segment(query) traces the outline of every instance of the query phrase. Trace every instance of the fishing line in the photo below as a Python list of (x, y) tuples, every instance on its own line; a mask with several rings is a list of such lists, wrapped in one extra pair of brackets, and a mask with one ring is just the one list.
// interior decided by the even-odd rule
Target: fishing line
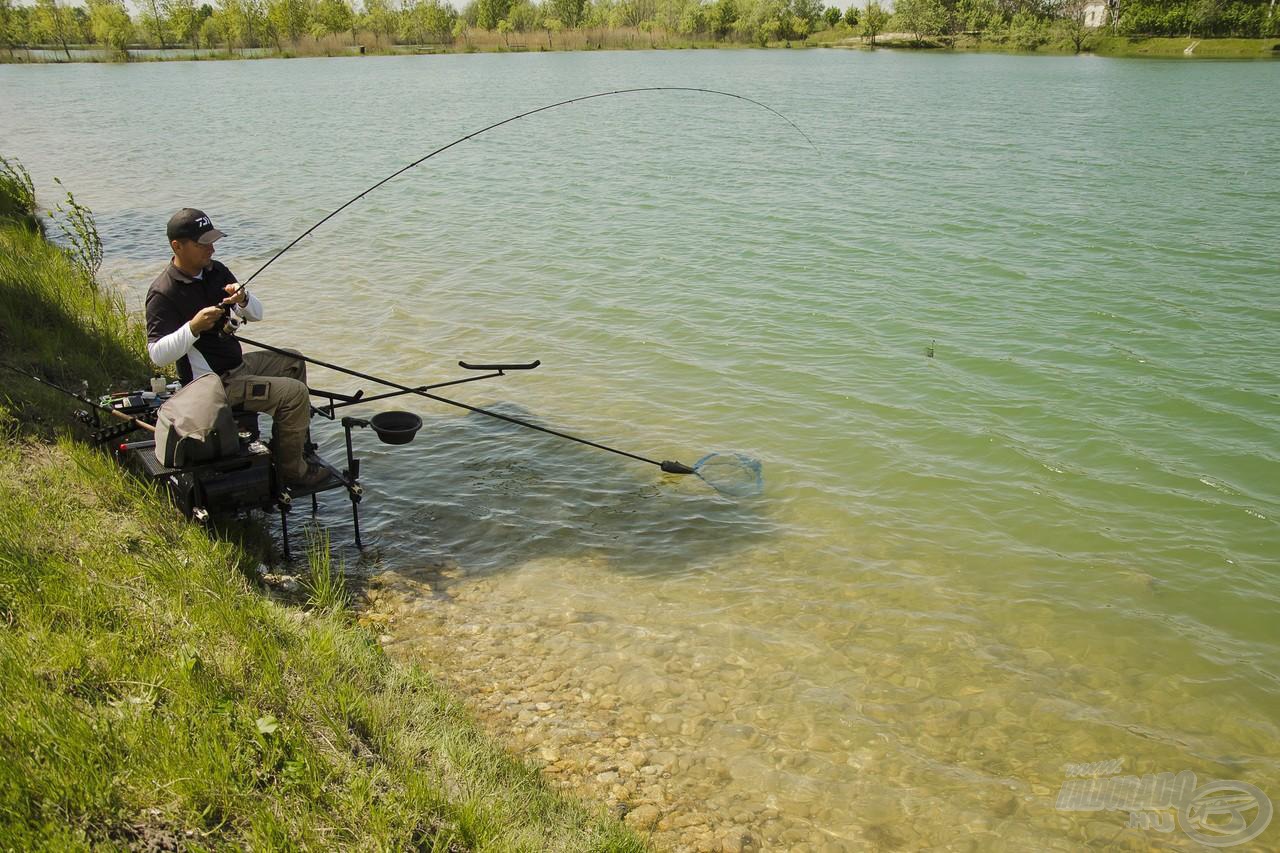
[[(672, 460), (658, 461), (592, 441), (428, 393), (420, 388), (414, 388), (305, 357), (307, 361), (394, 388), (563, 438), (657, 466), (666, 473), (696, 474), (719, 491), (736, 496), (758, 494), (763, 488), (761, 466), (757, 460), (737, 453), (709, 454), (691, 466)], [(229, 318), (229, 301), (239, 295), (264, 270), (304, 239), (348, 207), (397, 177), (451, 148), (502, 126), (536, 114), (572, 104), (600, 98), (650, 92), (688, 92), (735, 99), (757, 106), (782, 119), (804, 138), (816, 153), (821, 153), (809, 135), (787, 116), (760, 101), (735, 93), (699, 87), (654, 86), (621, 89), (580, 96), (535, 108), (496, 122), (446, 144), (393, 172), (359, 193), (320, 219), (277, 252), (235, 289), (225, 302)], [(275, 347), (240, 338), (251, 345), (277, 351)]]
[(647, 92), (680, 91), (699, 93), (736, 99), (758, 106), (779, 117), (797, 131), (816, 152), (821, 153), (813, 141), (795, 122), (777, 110), (759, 101), (734, 93), (698, 87), (656, 86), (623, 89), (597, 93), (573, 98), (536, 108), (502, 120), (466, 135), (438, 148), (392, 173), (361, 192), (325, 216), (285, 246), (248, 277), (232, 295), (237, 295), (262, 272), (276, 260), (332, 218), (354, 203), (393, 179), (451, 148), (499, 127), (535, 114), (568, 105), (598, 98)]

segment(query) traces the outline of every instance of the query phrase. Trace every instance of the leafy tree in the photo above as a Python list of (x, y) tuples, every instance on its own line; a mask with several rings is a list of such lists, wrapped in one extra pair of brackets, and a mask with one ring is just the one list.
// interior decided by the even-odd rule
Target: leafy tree
[(463, 39), (466, 48), (470, 49), (471, 45), (470, 40), (470, 34), (471, 28), (464, 14), (455, 19), (452, 29), (452, 34), (455, 41), (459, 38)]
[(160, 0), (143, 0), (145, 3), (142, 23), (146, 31), (155, 36), (161, 49), (167, 49), (168, 45), (165, 36), (165, 16), (162, 11)]
[(553, 35), (561, 32), (564, 28), (564, 24), (557, 18), (553, 16), (543, 17), (542, 23), (547, 35), (547, 46), (550, 51), (553, 47)]
[(218, 25), (219, 33), (229, 52), (236, 46), (244, 46), (243, 37), (243, 27), (240, 22), (243, 16), (240, 7), (241, 0), (216, 0), (218, 6), (217, 13), (219, 18)]
[(457, 25), (460, 20), (451, 6), (443, 4), (440, 0), (429, 0), (422, 5), (423, 23), (425, 30), (433, 41), (443, 42), (456, 37)]
[(78, 5), (69, 8), (72, 25), (71, 34), (73, 41), (77, 43), (84, 43), (91, 40), (88, 12), (84, 6)]
[(397, 38), (402, 43), (421, 44), (427, 40), (423, 37), (423, 32), (415, 14), (419, 5), (419, 0), (403, 0), (401, 9), (397, 19)]
[(69, 11), (55, 0), (37, 0), (34, 15), (34, 28), (37, 38), (61, 44), (68, 61), (72, 60), (69, 52), (68, 41), (73, 38), (73, 22)]
[(35, 19), (34, 7), (26, 6), (16, 6), (13, 10), (11, 24), (12, 40), (15, 45), (29, 45), (37, 41), (36, 31), (37, 27)]
[(1222, 10), (1222, 3), (1217, 0), (1198, 0), (1193, 6), (1188, 16), (1189, 20), (1189, 28), (1203, 35), (1214, 31), (1217, 22)]
[(857, 27), (859, 23), (859, 8), (855, 5), (850, 5), (844, 14), (844, 22), (851, 27)]
[(406, 0), (399, 21), (399, 35), (401, 39), (413, 44), (448, 41), (451, 37), (454, 13), (451, 6), (447, 11), (435, 0)]
[(619, 26), (628, 27), (639, 27), (642, 22), (652, 19), (656, 13), (656, 0), (619, 0), (613, 9), (611, 20)]
[(123, 4), (117, 0), (87, 0), (91, 31), (95, 42), (108, 46), (119, 56), (128, 59), (127, 45), (133, 36), (133, 24)]
[(186, 43), (195, 46), (201, 21), (200, 11), (196, 8), (194, 0), (162, 0), (162, 9), (172, 34), (178, 42)]
[(716, 0), (710, 9), (709, 20), (713, 34), (718, 38), (723, 38), (732, 31), (739, 16), (736, 0)]
[(549, 6), (552, 16), (560, 21), (564, 27), (571, 29), (577, 28), (584, 19), (585, 0), (550, 0)]
[(212, 47), (219, 43), (224, 43), (227, 51), (231, 50), (229, 30), (224, 25), (224, 15), (220, 12), (214, 12), (202, 21), (200, 29), (200, 38), (207, 47)]
[(836, 27), (843, 18), (843, 14), (838, 7), (832, 6), (826, 9), (823, 13), (823, 19), (828, 29)]
[(958, 25), (962, 29), (969, 32), (983, 33), (998, 19), (1002, 20), (1002, 16), (996, 0), (958, 0), (955, 9), (954, 15)]
[[(812, 30), (822, 14), (823, 9), (822, 0), (791, 0), (791, 14), (793, 18), (802, 18), (806, 25), (806, 33)], [(794, 23), (790, 29), (796, 30)]]
[(741, 37), (756, 44), (764, 48), (770, 42), (790, 38), (792, 19), (786, 0), (757, 0), (754, 4), (748, 7), (735, 24), (735, 29)]
[(874, 45), (876, 37), (883, 31), (889, 20), (890, 14), (875, 0), (869, 0), (861, 17), (861, 35), (868, 39), (870, 44)]
[(686, 4), (676, 27), (677, 32), (686, 36), (694, 36), (707, 30), (709, 26), (707, 8), (700, 2), (691, 2)]
[(656, 7), (653, 24), (669, 32), (675, 32), (679, 30), (680, 20), (685, 10), (692, 2), (696, 3), (696, 0), (656, 0)]
[(542, 10), (527, 0), (520, 0), (514, 3), (508, 13), (507, 18), (515, 32), (528, 33), (540, 28), (540, 22), (542, 14)]
[(912, 33), (917, 44), (923, 41), (924, 36), (942, 35), (947, 26), (947, 13), (941, 0), (896, 0), (894, 19), (901, 28)]
[(1090, 31), (1085, 25), (1087, 0), (1068, 0), (1061, 8), (1062, 17), (1055, 23), (1055, 30), (1057, 38), (1072, 45), (1074, 53), (1079, 54), (1082, 50)]
[(579, 27), (602, 30), (607, 27), (613, 15), (615, 4), (612, 0), (593, 0), (588, 4), (584, 6), (584, 15)]
[(148, 5), (141, 6), (137, 18), (136, 30), (139, 37), (149, 46), (163, 48), (168, 48), (168, 41), (165, 35), (166, 27), (164, 19), (156, 16)]
[(245, 43), (252, 47), (260, 47), (267, 32), (266, 10), (264, 0), (240, 0), (241, 16), (240, 25), (243, 31)]
[(0, 43), (8, 52), (10, 57), (14, 57), (14, 47), (19, 43), (20, 13), (15, 9), (11, 0), (0, 0)]
[(266, 30), (266, 12), (260, 0), (219, 0), (221, 19), (219, 23), (222, 37), (226, 42), (230, 51), (232, 45), (243, 47), (255, 47), (259, 45), (259, 40)]
[(1029, 12), (1023, 11), (1014, 15), (1009, 26), (1009, 39), (1019, 50), (1033, 51), (1048, 40), (1047, 26), (1043, 20)]
[(306, 0), (268, 0), (266, 13), (268, 22), (276, 37), (278, 48), (280, 38), (286, 39), (292, 44), (296, 44), (303, 34), (308, 32), (310, 24), (310, 9)]
[(384, 39), (390, 41), (397, 28), (397, 18), (395, 10), (391, 6), (389, 0), (364, 0), (364, 11), (363, 20), (367, 29), (374, 33), (376, 42)]
[(782, 23), (777, 18), (769, 17), (759, 23), (754, 27), (753, 36), (755, 43), (760, 47), (766, 47), (770, 41), (776, 41), (781, 37)]
[(322, 0), (316, 5), (312, 18), (312, 32), (321, 38), (331, 35), (336, 35), (352, 28), (355, 20), (354, 12), (345, 0)]
[(486, 30), (492, 30), (496, 29), (498, 22), (506, 17), (511, 7), (511, 0), (477, 0), (476, 7), (476, 26)]

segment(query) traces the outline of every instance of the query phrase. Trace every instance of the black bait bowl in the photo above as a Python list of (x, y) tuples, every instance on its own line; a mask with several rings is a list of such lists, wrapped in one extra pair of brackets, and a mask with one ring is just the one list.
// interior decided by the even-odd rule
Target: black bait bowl
[(368, 421), (383, 443), (394, 445), (406, 444), (411, 442), (422, 425), (422, 419), (417, 415), (409, 412), (399, 411), (387, 411), (375, 415)]

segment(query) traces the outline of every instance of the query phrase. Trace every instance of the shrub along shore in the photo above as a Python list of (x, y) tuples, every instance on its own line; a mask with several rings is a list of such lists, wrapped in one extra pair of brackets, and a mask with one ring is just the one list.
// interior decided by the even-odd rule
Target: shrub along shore
[(134, 16), (121, 0), (91, 0), (79, 7), (62, 0), (36, 0), (31, 6), (0, 0), (0, 62), (100, 61), (496, 51), (845, 46), (872, 47), (887, 40), (897, 47), (1063, 53), (1093, 52), (1113, 56), (1273, 56), (1280, 53), (1280, 12), (1272, 0), (1218, 0), (1196, 3), (1175, 0), (937, 0), (858, 0), (849, 6), (826, 5), (823, 0), (471, 0), (458, 9), (445, 0), (251, 0), (175, 0), (141, 5)]
[[(215, 538), (181, 518), (155, 491), (125, 473), (103, 453), (75, 440), (70, 413), (76, 402), (0, 367), (0, 849), (189, 848), (427, 850), (645, 850), (646, 843), (601, 809), (553, 792), (532, 768), (517, 760), (478, 728), (457, 699), (421, 669), (389, 659), (373, 635), (352, 620), (340, 569), (331, 566), (323, 537), (312, 544), (301, 604), (276, 601), (255, 581), (262, 554), (232, 537)], [(66, 202), (72, 252), (48, 242), (34, 216), (34, 193), (20, 166), (0, 160), (0, 361), (65, 384), (87, 380), (95, 392), (122, 380), (137, 384), (149, 375), (140, 324), (93, 284), (94, 255), (74, 251), (93, 225), (71, 196)]]
[(123, 54), (94, 44), (70, 45), (67, 53), (52, 45), (18, 47), (0, 55), (0, 64), (40, 64), (248, 60), (320, 57), (388, 56), (486, 52), (490, 53), (615, 50), (705, 50), (830, 48), (864, 50), (886, 49), (1049, 55), (1088, 54), (1115, 58), (1238, 59), (1280, 59), (1280, 38), (1220, 38), (1121, 36), (1099, 33), (1084, 34), (1078, 42), (1071, 36), (1046, 28), (988, 36), (970, 33), (947, 36), (917, 36), (907, 32), (883, 32), (874, 39), (847, 31), (823, 31), (800, 41), (778, 40), (759, 44), (707, 41), (666, 37), (656, 39), (643, 33), (611, 32), (596, 42), (584, 35), (560, 37), (551, 47), (545, 42), (505, 44), (499, 39), (478, 34), (470, 44), (400, 45), (371, 46), (310, 39), (282, 49), (269, 47), (244, 49), (172, 47), (164, 50), (139, 46)]

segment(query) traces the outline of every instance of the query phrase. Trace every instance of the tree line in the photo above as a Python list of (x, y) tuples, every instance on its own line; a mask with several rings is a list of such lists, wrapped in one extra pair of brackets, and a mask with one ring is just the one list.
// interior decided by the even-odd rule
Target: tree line
[[(1030, 50), (1050, 42), (1067, 42), (1080, 51), (1092, 31), (1087, 25), (1089, 7), (1100, 0), (897, 0), (892, 13), (877, 0), (842, 8), (814, 0), (472, 0), (459, 12), (445, 0), (356, 0), (283, 0), (138, 0), (139, 12), (132, 16), (121, 0), (86, 0), (83, 6), (60, 0), (37, 0), (31, 5), (0, 0), (0, 46), (11, 52), (25, 45), (52, 45), (70, 54), (71, 45), (99, 45), (126, 57), (130, 46), (209, 48), (272, 48), (285, 53), (307, 40), (343, 39), (371, 41), (373, 46), (426, 45), (470, 50), (475, 39), (488, 35), (491, 46), (514, 48), (603, 47), (617, 31), (647, 36), (652, 43), (736, 42), (763, 46), (779, 42), (802, 42), (823, 33), (825, 42), (858, 35), (872, 43), (885, 32), (906, 32), (918, 43), (968, 37)], [(1106, 0), (1106, 32), (1122, 35), (1280, 37), (1276, 0)]]

